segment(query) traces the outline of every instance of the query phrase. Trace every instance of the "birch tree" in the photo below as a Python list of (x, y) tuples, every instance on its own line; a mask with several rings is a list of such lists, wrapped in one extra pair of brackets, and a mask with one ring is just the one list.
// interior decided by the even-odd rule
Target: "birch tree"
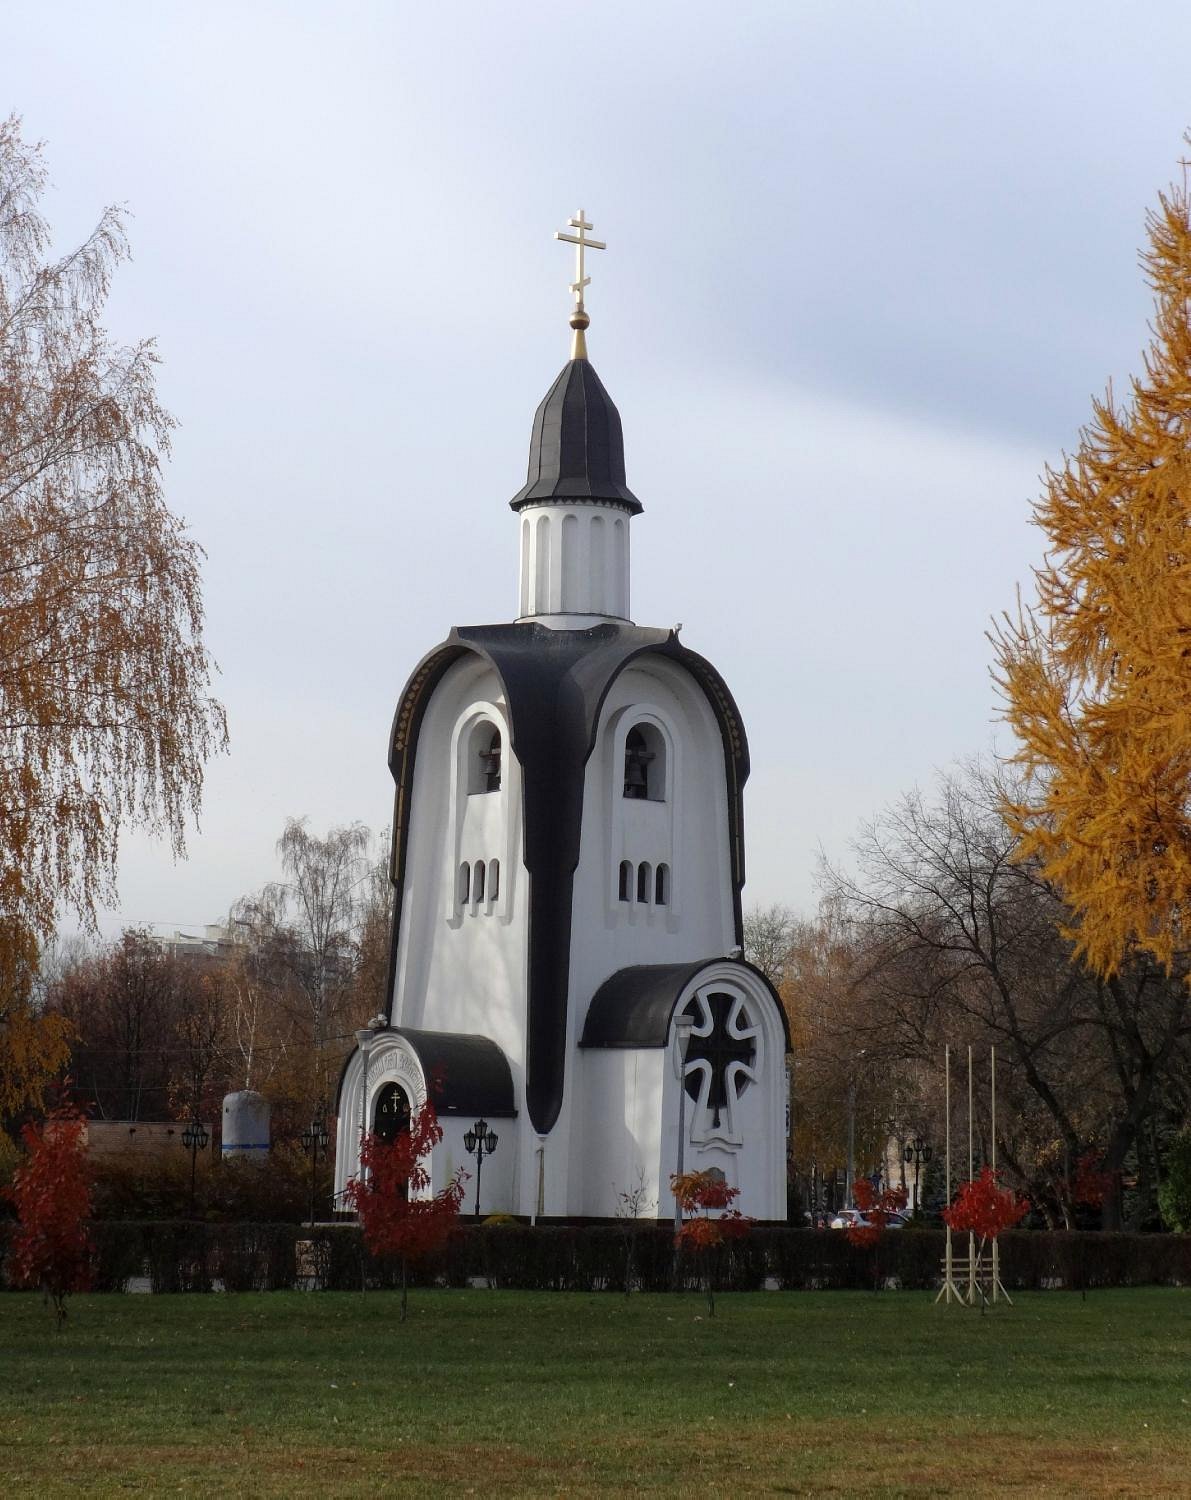
[[(176, 855), (183, 852), (185, 822), (199, 806), (205, 760), (225, 746), (224, 712), (208, 693), (212, 665), (202, 642), (199, 548), (164, 502), (162, 468), (174, 422), (154, 390), (157, 358), (151, 339), (121, 346), (107, 334), (101, 319), (114, 269), (128, 256), (124, 213), (108, 206), (84, 242), (63, 254), (51, 253), (51, 234), (38, 206), (48, 181), (40, 147), (23, 141), (16, 117), (0, 122), (0, 945), (0, 974), (20, 966), (31, 945), (45, 945), (64, 907), (91, 924), (97, 903), (114, 897), (120, 831), (136, 826), (166, 837)], [(31, 1014), (24, 989), (0, 985), (0, 1075), (5, 1074), (15, 1035), (29, 1030)], [(47, 1065), (59, 1058), (59, 1040), (47, 1035)]]

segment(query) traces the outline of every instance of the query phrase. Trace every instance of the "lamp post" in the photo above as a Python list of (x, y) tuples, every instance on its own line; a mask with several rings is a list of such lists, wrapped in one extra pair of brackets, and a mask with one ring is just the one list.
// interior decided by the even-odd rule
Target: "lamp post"
[[(685, 1066), (694, 1019), (688, 1014), (684, 1013), (677, 1016), (674, 1021), (675, 1046), (674, 1051), (674, 1065), (679, 1087), (679, 1110), (677, 1156), (677, 1175), (682, 1176), (684, 1172), (685, 1144), (685, 1100), (686, 1096), (685, 1079)], [(676, 1236), (682, 1229), (682, 1205), (676, 1192), (674, 1208), (674, 1228)]]
[(194, 1211), (196, 1184), (197, 1155), (200, 1150), (205, 1150), (209, 1142), (209, 1134), (202, 1122), (195, 1117), (187, 1126), (182, 1135), (183, 1146), (191, 1152), (192, 1166), (190, 1188), (190, 1217), (194, 1217)]
[(498, 1143), (498, 1137), (489, 1127), (487, 1121), (481, 1118), (464, 1134), (464, 1145), (469, 1155), (475, 1155), (477, 1162), (475, 1212), (475, 1217), (479, 1219), (482, 1164), (485, 1155), (493, 1155)]
[(325, 1153), (329, 1143), (329, 1136), (325, 1115), (325, 1107), (321, 1102), (313, 1119), (308, 1126), (303, 1129), (300, 1138), (303, 1149), (311, 1155), (312, 1163), (310, 1193), (310, 1226), (313, 1231), (315, 1220), (315, 1206), (318, 1156), (320, 1149)]
[[(845, 1190), (845, 1206), (851, 1206), (853, 1202), (853, 1187), (855, 1175), (855, 1126), (856, 1080), (854, 1063), (848, 1086), (847, 1147), (847, 1156)], [(862, 1061), (865, 1057), (867, 1049), (860, 1049), (857, 1058)]]
[(914, 1177), (912, 1211), (915, 1217), (921, 1208), (920, 1180), (921, 1166), (931, 1161), (933, 1152), (931, 1147), (920, 1135), (916, 1135), (911, 1143), (906, 1146), (904, 1152), (904, 1159), (907, 1164), (914, 1163)]
[(357, 1030), (355, 1034), (361, 1057), (360, 1111), (358, 1156), (358, 1175), (361, 1185), (364, 1180), (364, 1170), (362, 1160), (362, 1154), (367, 1128), (368, 1065), (370, 1050), (376, 1031), (371, 1025)]

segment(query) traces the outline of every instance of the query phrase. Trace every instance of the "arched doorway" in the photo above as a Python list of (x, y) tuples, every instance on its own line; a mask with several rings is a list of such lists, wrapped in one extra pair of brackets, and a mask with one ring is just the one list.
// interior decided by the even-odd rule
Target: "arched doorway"
[(408, 1129), (412, 1109), (410, 1099), (404, 1088), (398, 1083), (390, 1082), (379, 1091), (374, 1105), (372, 1130), (374, 1134), (386, 1144), (391, 1144), (401, 1132)]

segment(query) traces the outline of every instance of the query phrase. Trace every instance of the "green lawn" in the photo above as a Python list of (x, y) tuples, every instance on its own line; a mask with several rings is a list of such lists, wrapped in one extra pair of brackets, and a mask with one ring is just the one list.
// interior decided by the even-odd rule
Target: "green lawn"
[(395, 1293), (79, 1297), (61, 1335), (36, 1296), (0, 1296), (0, 1493), (19, 1497), (63, 1494), (336, 1495), (674, 1493), (1191, 1495), (1191, 1292), (1145, 1291), (1026, 1295), (988, 1315), (933, 1306), (929, 1296), (909, 1293), (782, 1293), (723, 1296), (712, 1321), (699, 1298), (464, 1291), (411, 1293), (410, 1321), (400, 1326)]

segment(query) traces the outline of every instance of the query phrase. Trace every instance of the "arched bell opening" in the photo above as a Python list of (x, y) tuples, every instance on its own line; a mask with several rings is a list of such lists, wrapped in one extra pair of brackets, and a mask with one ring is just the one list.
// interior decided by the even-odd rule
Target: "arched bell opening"
[(628, 800), (666, 801), (666, 746), (664, 738), (656, 726), (646, 721), (630, 727), (625, 740), (623, 795)]
[(468, 752), (467, 790), (469, 795), (479, 795), (501, 791), (502, 745), (500, 730), (488, 720), (482, 720), (475, 725), (470, 734)]

